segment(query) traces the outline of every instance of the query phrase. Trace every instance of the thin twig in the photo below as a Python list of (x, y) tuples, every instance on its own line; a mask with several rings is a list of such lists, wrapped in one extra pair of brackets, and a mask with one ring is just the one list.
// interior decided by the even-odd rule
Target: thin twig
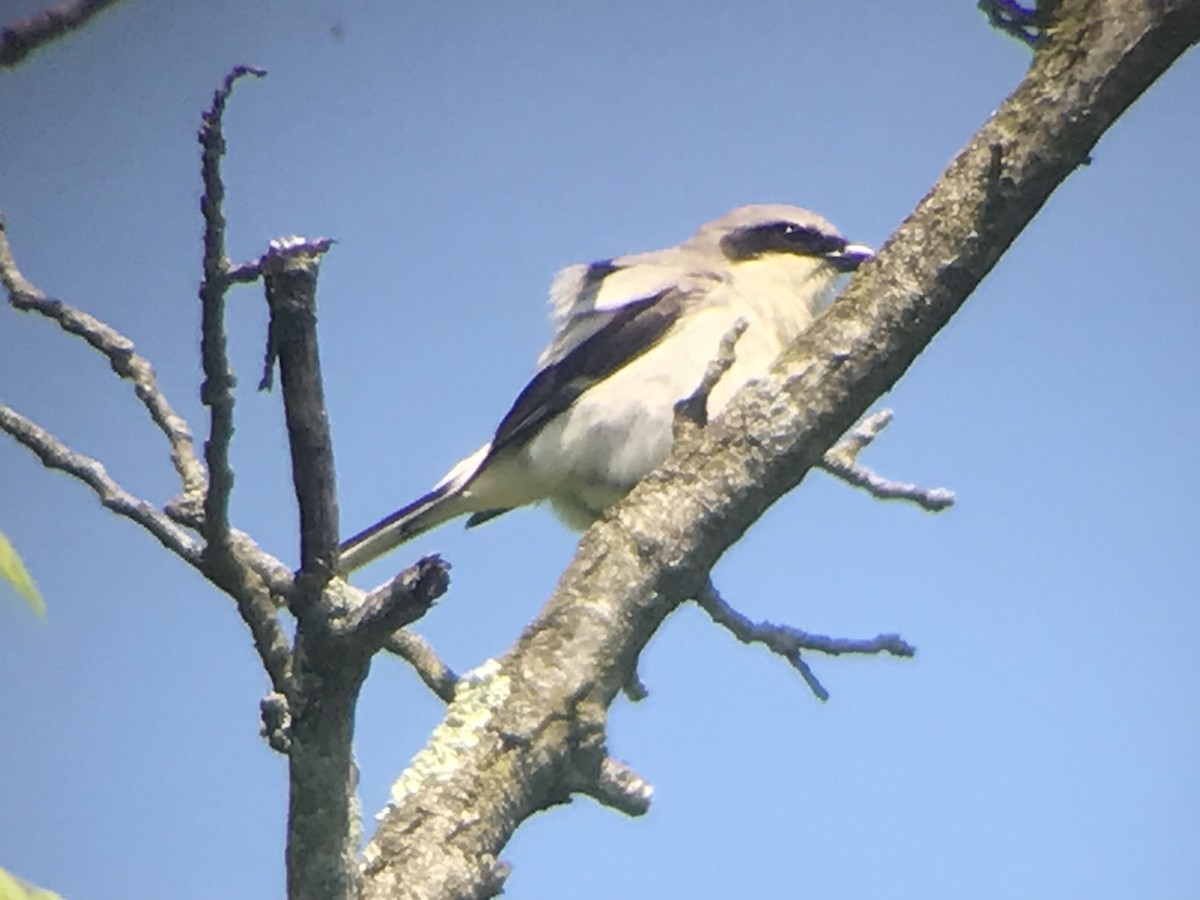
[(0, 67), (14, 68), (36, 49), (54, 41), (83, 26), (94, 16), (120, 0), (74, 0), (74, 2), (62, 3), (51, 6), (8, 25), (0, 27)]
[(900, 657), (912, 657), (916, 650), (896, 634), (883, 634), (871, 639), (844, 639), (809, 633), (795, 627), (767, 622), (755, 623), (725, 601), (710, 581), (694, 600), (708, 613), (715, 623), (725, 628), (743, 643), (759, 643), (786, 660), (799, 672), (815, 695), (824, 702), (830, 696), (801, 655), (801, 651), (812, 651), (831, 655), (852, 654), (871, 655), (885, 653)]
[(229, 465), (228, 454), (232, 434), (235, 379), (228, 360), (224, 316), (225, 293), (229, 284), (230, 264), (225, 252), (225, 220), (222, 208), (224, 187), (220, 172), (220, 162), (225, 149), (221, 118), (234, 84), (239, 78), (250, 74), (261, 77), (265, 71), (247, 66), (238, 66), (227, 75), (221, 87), (215, 92), (212, 106), (203, 114), (203, 123), (198, 136), (202, 149), (202, 177), (204, 192), (201, 201), (204, 229), (203, 279), (199, 291), (202, 310), (201, 356), (205, 379), (201, 391), (202, 402), (210, 409), (209, 437), (205, 444), (205, 457), (210, 475), (210, 482), (204, 505), (204, 532), (210, 553), (224, 547), (228, 537), (228, 505), (233, 483), (233, 473)]
[(115, 329), (87, 313), (59, 300), (50, 298), (25, 278), (19, 269), (11, 252), (4, 220), (0, 217), (0, 279), (8, 293), (11, 305), (21, 311), (38, 313), (53, 321), (66, 332), (80, 337), (106, 357), (116, 375), (133, 382), (136, 395), (168, 442), (172, 463), (180, 477), (184, 497), (198, 497), (203, 494), (207, 480), (204, 469), (194, 450), (192, 433), (186, 421), (176, 413), (158, 384), (153, 367), (147, 359), (135, 352), (133, 342)]
[(102, 463), (67, 447), (50, 433), (6, 407), (0, 407), (0, 427), (34, 452), (48, 466), (74, 475), (95, 491), (105, 507), (142, 525), (165, 546), (193, 566), (214, 577), (214, 581), (234, 598), (249, 626), (264, 666), (277, 690), (287, 690), (290, 673), (290, 646), (278, 620), (276, 596), (286, 598), (291, 588), (291, 575), (281, 563), (264, 553), (243, 535), (225, 544), (228, 566), (215, 566), (198, 541), (175, 523), (182, 522), (192, 529), (204, 523), (194, 508), (206, 487), (205, 469), (196, 456), (188, 423), (176, 414), (159, 387), (151, 363), (134, 352), (132, 342), (111, 326), (63, 302), (48, 297), (23, 277), (12, 255), (4, 225), (0, 219), (0, 278), (15, 309), (38, 313), (57, 323), (64, 331), (79, 336), (106, 357), (117, 374), (133, 382), (138, 397), (169, 442), (173, 462), (182, 481), (183, 493), (162, 510), (128, 492), (109, 476)]
[(290, 690), (290, 649), (288, 640), (278, 619), (277, 604), (271, 597), (284, 586), (278, 577), (264, 578), (258, 572), (277, 576), (282, 564), (260, 551), (252, 554), (247, 546), (237, 544), (234, 557), (225, 557), (227, 565), (219, 566), (203, 552), (201, 542), (172, 522), (164, 512), (127, 491), (109, 475), (100, 461), (71, 450), (48, 431), (0, 403), (0, 428), (29, 449), (48, 467), (70, 474), (91, 487), (106, 508), (139, 524), (179, 557), (205, 574), (236, 600), (243, 618), (249, 626), (257, 649), (275, 689), (281, 693)]
[(237, 264), (229, 263), (226, 272), (226, 279), (231, 284), (244, 284), (256, 282), (261, 276), (262, 257)]
[(721, 340), (714, 358), (709, 362), (701, 379), (695, 390), (687, 397), (675, 404), (674, 414), (677, 427), (681, 419), (700, 427), (706, 426), (708, 421), (708, 401), (712, 391), (736, 360), (736, 345), (748, 327), (747, 320), (739, 317)]
[(106, 508), (137, 523), (148, 531), (168, 549), (193, 566), (200, 567), (202, 556), (200, 543), (150, 503), (128, 492), (108, 474), (103, 464), (96, 459), (71, 450), (53, 435), (30, 420), (5, 405), (0, 404), (0, 428), (34, 453), (46, 467), (70, 474), (91, 487)]
[(914, 484), (887, 479), (857, 461), (858, 454), (892, 421), (893, 413), (886, 409), (873, 414), (860, 422), (826, 453), (819, 467), (850, 485), (864, 489), (877, 499), (897, 499), (914, 503), (928, 511), (937, 512), (953, 506), (955, 500), (954, 493), (947, 488), (924, 488)]
[(202, 310), (201, 331), (201, 354), (204, 377), (200, 398), (210, 411), (210, 428), (204, 451), (211, 481), (204, 499), (203, 533), (206, 540), (204, 573), (237, 601), (239, 612), (249, 628), (257, 650), (277, 692), (289, 696), (293, 692), (291, 648), (279, 622), (276, 597), (290, 595), (292, 587), (274, 571), (276, 567), (250, 564), (245, 540), (233, 541), (227, 512), (234, 478), (229, 463), (229, 448), (232, 436), (235, 380), (228, 358), (224, 314), (225, 298), (233, 268), (225, 253), (224, 187), (219, 166), (225, 150), (222, 117), (235, 82), (246, 75), (264, 76), (265, 71), (245, 65), (233, 68), (214, 95), (212, 106), (204, 112), (198, 138), (202, 148), (201, 164), (204, 193), (200, 203), (204, 221), (203, 278), (199, 292)]

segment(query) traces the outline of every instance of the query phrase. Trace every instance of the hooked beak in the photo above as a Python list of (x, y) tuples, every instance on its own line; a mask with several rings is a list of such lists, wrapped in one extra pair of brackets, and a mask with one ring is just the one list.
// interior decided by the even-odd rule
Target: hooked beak
[(837, 252), (827, 254), (825, 258), (841, 273), (849, 273), (854, 271), (864, 262), (874, 256), (874, 251), (866, 245), (850, 243)]

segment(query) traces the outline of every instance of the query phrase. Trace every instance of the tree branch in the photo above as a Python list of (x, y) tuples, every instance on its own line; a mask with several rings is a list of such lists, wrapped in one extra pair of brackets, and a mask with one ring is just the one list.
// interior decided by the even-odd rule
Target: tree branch
[(226, 556), (219, 560), (175, 523), (180, 522), (194, 528), (203, 524), (194, 508), (205, 489), (207, 480), (203, 466), (195, 455), (189, 424), (174, 411), (159, 387), (150, 362), (134, 352), (133, 343), (113, 327), (62, 301), (51, 299), (24, 278), (12, 254), (4, 224), (0, 218), (0, 278), (15, 309), (40, 313), (103, 354), (118, 375), (132, 381), (139, 399), (170, 444), (172, 461), (180, 477), (184, 492), (162, 511), (123, 489), (97, 460), (76, 452), (31, 421), (5, 407), (0, 407), (0, 427), (36, 454), (46, 466), (70, 473), (93, 489), (105, 507), (140, 524), (169, 549), (201, 571), (236, 600), (275, 690), (288, 691), (291, 666), (289, 644), (278, 620), (276, 597), (290, 596), (291, 576), (280, 562), (259, 549), (247, 536), (237, 533), (234, 541), (227, 532)]
[(290, 574), (287, 584), (281, 584), (278, 576), (282, 564), (255, 546), (247, 537), (232, 531), (225, 552), (216, 554), (204, 552), (201, 570), (210, 581), (234, 599), (241, 617), (250, 631), (255, 648), (276, 693), (293, 698), (297, 689), (294, 677), (292, 647), (279, 619), (280, 599), (290, 595)]
[(649, 811), (653, 790), (652, 785), (627, 765), (610, 757), (603, 760), (599, 777), (594, 784), (585, 786), (576, 785), (571, 788), (588, 795), (602, 804), (630, 816), (640, 816)]
[(931, 512), (939, 512), (952, 506), (955, 501), (953, 492), (945, 488), (924, 488), (914, 484), (886, 479), (857, 461), (857, 457), (892, 420), (893, 412), (885, 409), (868, 416), (840, 439), (838, 443), (825, 454), (818, 467), (851, 485), (865, 490), (878, 500), (898, 499), (912, 502)]
[(286, 747), (289, 757), (290, 804), (287, 850), (288, 888), (291, 899), (356, 897), (361, 874), (356, 861), (361, 835), (352, 742), (355, 704), (371, 658), (397, 628), (416, 620), (448, 586), (448, 568), (438, 557), (423, 560), (368, 597), (333, 576), (339, 535), (333, 450), (323, 393), (316, 327), (316, 287), (320, 257), (333, 242), (293, 238), (273, 242), (260, 265), (270, 311), (269, 344), (262, 387), (268, 385), (271, 366), (278, 359), (301, 532), (301, 568), (290, 597), (290, 609), (298, 620), (293, 661), (295, 689), (286, 708), (280, 698), (270, 698), (263, 708), (265, 732), (273, 746)]
[(347, 639), (362, 643), (371, 654), (384, 647), (399, 630), (417, 620), (427, 612), (435, 600), (444, 594), (449, 585), (449, 564), (435, 554), (422, 559), (368, 595), (337, 628)]
[(817, 698), (827, 702), (829, 695), (800, 653), (805, 650), (832, 655), (852, 654), (871, 655), (885, 653), (901, 657), (913, 657), (916, 650), (896, 634), (884, 634), (868, 640), (835, 638), (810, 633), (794, 627), (767, 622), (755, 623), (725, 601), (710, 581), (696, 596), (695, 601), (716, 623), (732, 633), (742, 643), (759, 643), (786, 660), (799, 672)]
[(275, 689), (282, 692), (290, 689), (291, 664), (289, 644), (278, 620), (276, 603), (272, 597), (286, 587), (277, 579), (281, 565), (242, 536), (226, 565), (217, 565), (204, 554), (201, 543), (178, 526), (165, 514), (146, 501), (131, 494), (110, 476), (101, 462), (72, 450), (47, 431), (0, 403), (0, 430), (9, 434), (39, 457), (45, 466), (70, 474), (92, 488), (106, 508), (141, 525), (167, 548), (203, 573), (236, 600), (243, 618), (250, 628), (256, 648)]
[(214, 97), (211, 107), (204, 112), (198, 138), (201, 148), (203, 239), (203, 277), (198, 294), (201, 302), (201, 358), (204, 377), (200, 398), (210, 411), (210, 429), (204, 452), (210, 478), (200, 523), (205, 542), (204, 572), (213, 582), (234, 597), (277, 694), (295, 701), (297, 687), (293, 655), (278, 619), (277, 596), (289, 597), (293, 589), (280, 583), (264, 553), (248, 553), (247, 538), (234, 545), (228, 517), (228, 506), (234, 478), (228, 456), (232, 436), (235, 379), (228, 358), (224, 318), (225, 296), (235, 271), (225, 253), (224, 187), (219, 167), (225, 148), (222, 117), (235, 82), (246, 75), (265, 76), (265, 70), (240, 65), (229, 72)]
[(94, 458), (73, 451), (47, 431), (5, 405), (0, 404), (0, 428), (34, 453), (46, 467), (70, 474), (91, 487), (106, 508), (141, 525), (166, 547), (188, 563), (199, 568), (202, 554), (199, 542), (174, 523), (153, 505), (131, 494), (109, 475), (103, 464)]
[(679, 436), (686, 423), (701, 428), (708, 424), (708, 401), (712, 391), (736, 361), (736, 345), (748, 327), (747, 319), (739, 317), (727, 333), (722, 338), (718, 346), (717, 353), (707, 366), (699, 384), (690, 396), (676, 403), (674, 411), (675, 426), (674, 431), (676, 440)]
[(199, 291), (202, 310), (201, 356), (205, 379), (201, 389), (201, 400), (210, 410), (209, 436), (205, 444), (205, 454), (210, 480), (204, 503), (203, 532), (207, 542), (206, 553), (225, 553), (228, 539), (228, 505), (233, 483), (233, 473), (229, 465), (228, 454), (232, 434), (235, 379), (228, 360), (224, 316), (225, 295), (230, 282), (231, 265), (226, 255), (224, 239), (225, 221), (223, 211), (224, 187), (220, 172), (220, 162), (225, 150), (221, 118), (235, 82), (246, 75), (264, 76), (265, 71), (247, 66), (239, 66), (231, 71), (215, 94), (212, 105), (203, 115), (203, 123), (198, 136), (202, 149), (202, 178), (204, 190), (201, 200), (204, 229), (203, 279)]
[[(575, 713), (584, 701), (606, 708), (620, 689), (641, 650), (666, 615), (703, 588), (713, 565), (767, 507), (799, 482), (874, 400), (894, 384), (938, 330), (942, 328), (1062, 180), (1084, 161), (1101, 134), (1200, 34), (1200, 4), (1182, 1), (1147, 4), (1138, 0), (1064, 0), (1025, 80), (970, 142), (874, 260), (865, 264), (843, 296), (786, 352), (767, 378), (742, 390), (717, 421), (676, 448), (670, 460), (590, 529), (547, 606), (498, 665), (490, 687), (503, 697), (475, 712), (469, 741), (442, 745), (438, 765), (410, 769), (367, 848), (364, 898), (476, 897), (516, 825), (537, 811), (562, 800), (563, 780), (586, 726)], [(457, 698), (445, 721), (462, 721)]]
[(83, 26), (94, 16), (120, 0), (73, 0), (73, 2), (56, 4), (6, 26), (0, 27), (0, 67), (12, 68), (18, 65), (33, 51), (62, 37)]
[(446, 703), (451, 703), (460, 677), (443, 662), (434, 649), (424, 637), (406, 629), (398, 629), (384, 640), (382, 648), (407, 662), (431, 691)]
[(10, 304), (16, 309), (27, 312), (36, 312), (55, 322), (65, 331), (80, 337), (106, 357), (117, 375), (132, 382), (136, 395), (169, 443), (172, 463), (180, 477), (184, 497), (199, 497), (203, 492), (207, 481), (205, 471), (195, 453), (191, 431), (186, 421), (175, 412), (158, 385), (154, 370), (149, 361), (135, 352), (133, 342), (111, 326), (70, 305), (47, 296), (23, 276), (11, 251), (4, 219), (0, 216), (0, 281), (8, 293)]
[[(261, 265), (270, 315), (268, 356), (279, 355), (283, 398), (292, 464), (293, 482), (299, 510), (301, 573), (319, 576), (312, 582), (313, 600), (318, 595), (334, 572), (339, 534), (335, 471), (329, 423), (324, 399), (316, 327), (316, 288), (320, 257), (333, 243), (325, 238), (310, 242), (297, 238), (273, 241)], [(302, 616), (304, 606), (293, 609)]]

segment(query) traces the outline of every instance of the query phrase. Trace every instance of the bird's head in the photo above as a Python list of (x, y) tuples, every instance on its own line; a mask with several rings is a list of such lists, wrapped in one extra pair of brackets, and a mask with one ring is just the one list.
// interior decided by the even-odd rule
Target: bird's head
[(684, 245), (709, 252), (718, 251), (733, 265), (761, 260), (794, 258), (822, 267), (828, 266), (838, 273), (850, 273), (874, 254), (870, 247), (847, 241), (830, 223), (818, 215), (800, 207), (784, 204), (753, 204), (740, 207), (704, 225)]

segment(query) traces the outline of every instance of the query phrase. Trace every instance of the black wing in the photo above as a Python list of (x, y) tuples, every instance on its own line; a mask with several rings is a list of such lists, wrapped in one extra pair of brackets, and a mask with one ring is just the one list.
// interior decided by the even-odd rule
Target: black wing
[[(539, 371), (520, 394), (496, 430), (488, 456), (492, 457), (502, 450), (528, 441), (552, 418), (566, 409), (591, 386), (635, 359), (656, 345), (678, 318), (681, 308), (681, 292), (669, 288), (649, 297), (626, 304), (602, 327), (568, 352), (564, 357)], [(505, 508), (476, 512), (468, 518), (467, 528), (475, 527), (510, 511)]]
[(520, 394), (496, 430), (489, 457), (500, 451), (527, 442), (552, 418), (565, 410), (589, 388), (652, 348), (675, 322), (681, 310), (681, 292), (667, 289), (652, 296), (626, 304), (601, 328), (568, 352), (566, 356), (539, 371)]

